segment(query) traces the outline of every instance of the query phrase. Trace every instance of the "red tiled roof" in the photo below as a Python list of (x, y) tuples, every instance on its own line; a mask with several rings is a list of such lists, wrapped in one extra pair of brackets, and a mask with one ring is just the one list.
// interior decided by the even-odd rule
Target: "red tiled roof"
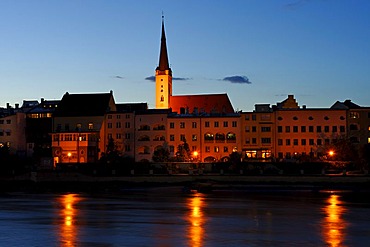
[(188, 113), (193, 113), (197, 111), (200, 113), (233, 113), (235, 112), (227, 94), (217, 94), (195, 95), (181, 95), (171, 96), (170, 103), (173, 112), (183, 113), (179, 110), (182, 108), (186, 109)]

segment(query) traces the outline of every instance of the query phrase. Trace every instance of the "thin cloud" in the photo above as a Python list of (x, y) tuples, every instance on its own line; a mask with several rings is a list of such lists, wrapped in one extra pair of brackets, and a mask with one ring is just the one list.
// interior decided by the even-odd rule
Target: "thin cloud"
[(178, 77), (174, 77), (173, 80), (186, 81), (191, 80), (191, 78), (184, 78)]
[(147, 80), (155, 82), (155, 76), (148, 76), (150, 77), (146, 77), (145, 80)]
[(124, 77), (117, 75), (116, 76), (112, 76), (112, 78), (117, 79), (124, 79)]
[(310, 1), (311, 0), (299, 0), (292, 2), (284, 5), (285, 8), (288, 9), (293, 10), (303, 6), (304, 5)]
[(229, 76), (231, 77), (226, 77), (221, 80), (223, 81), (227, 81), (232, 83), (245, 84), (249, 84), (253, 83), (249, 80), (249, 78), (245, 76)]
[[(172, 80), (183, 81), (187, 81), (192, 79), (190, 78), (185, 78), (177, 77), (173, 77)], [(147, 80), (155, 82), (155, 76), (148, 76), (150, 77), (146, 77), (145, 80)]]

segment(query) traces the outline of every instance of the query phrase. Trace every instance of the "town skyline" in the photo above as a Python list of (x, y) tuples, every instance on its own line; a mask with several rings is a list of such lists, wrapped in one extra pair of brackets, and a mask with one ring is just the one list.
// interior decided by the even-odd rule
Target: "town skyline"
[(156, 3), (139, 3), (91, 1), (69, 2), (44, 2), (10, 1), (2, 3), (3, 14), (1, 18), (4, 37), (0, 42), (0, 48), (3, 58), (0, 68), (0, 82), (4, 89), (0, 94), (0, 107), (30, 99), (61, 99), (65, 92), (76, 93), (114, 92), (117, 102), (147, 102), (150, 108), (155, 108), (153, 75), (158, 62), (158, 53), (160, 42), (160, 24), (162, 11), (164, 11), (169, 59), (173, 73), (173, 86), (175, 95), (222, 93), (227, 93), (235, 110), (251, 111), (255, 104), (264, 103), (273, 104), (293, 93), (301, 104), (313, 107), (329, 107), (337, 101), (349, 99), (361, 105), (369, 105), (368, 92), (370, 88), (370, 65), (369, 18), (370, 3), (361, 0), (354, 4), (350, 1), (282, 1), (265, 4), (254, 1), (237, 1), (231, 5), (224, 1), (216, 3), (205, 1), (196, 5), (196, 1), (171, 3), (167, 1)]

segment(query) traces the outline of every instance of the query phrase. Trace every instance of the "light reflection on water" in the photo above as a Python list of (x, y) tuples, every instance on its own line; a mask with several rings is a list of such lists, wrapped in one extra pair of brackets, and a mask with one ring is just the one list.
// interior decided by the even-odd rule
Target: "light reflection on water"
[(82, 199), (76, 194), (65, 194), (67, 195), (62, 195), (57, 199), (61, 204), (60, 216), (64, 219), (60, 225), (60, 241), (62, 244), (62, 246), (69, 247), (76, 246), (78, 229), (77, 221), (78, 210), (74, 206)]
[(322, 223), (322, 227), (323, 237), (328, 246), (334, 247), (345, 246), (344, 243), (346, 231), (347, 223), (344, 219), (343, 216), (346, 211), (345, 207), (344, 207), (339, 195), (331, 194), (327, 200), (328, 205), (323, 208), (326, 215), (325, 216)]
[(228, 192), (204, 194), (197, 193), (185, 195), (165, 188), (161, 190), (150, 189), (109, 195), (64, 194), (24, 195), (0, 196), (0, 242), (2, 246), (171, 246), (333, 246), (370, 246), (370, 231), (368, 227), (370, 220), (370, 202), (358, 202), (358, 198), (354, 201), (340, 194), (290, 193), (238, 193)]
[(203, 246), (204, 231), (205, 217), (203, 210), (204, 210), (205, 204), (204, 199), (204, 195), (199, 193), (198, 193), (193, 197), (189, 197), (186, 204), (189, 210), (188, 219), (190, 223), (189, 226), (188, 232), (189, 246), (198, 247)]

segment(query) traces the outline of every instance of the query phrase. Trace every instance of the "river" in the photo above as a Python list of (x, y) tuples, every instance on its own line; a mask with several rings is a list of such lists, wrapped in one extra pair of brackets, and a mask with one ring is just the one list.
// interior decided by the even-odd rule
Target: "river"
[(0, 196), (0, 246), (125, 246), (294, 246), (370, 246), (370, 202), (368, 194), (353, 194), (341, 191), (325, 191), (321, 192), (299, 191), (216, 191), (207, 194), (197, 193), (183, 194), (180, 187), (167, 187), (163, 188), (126, 189), (115, 193), (88, 194), (80, 193), (35, 194), (17, 193), (4, 194)]

